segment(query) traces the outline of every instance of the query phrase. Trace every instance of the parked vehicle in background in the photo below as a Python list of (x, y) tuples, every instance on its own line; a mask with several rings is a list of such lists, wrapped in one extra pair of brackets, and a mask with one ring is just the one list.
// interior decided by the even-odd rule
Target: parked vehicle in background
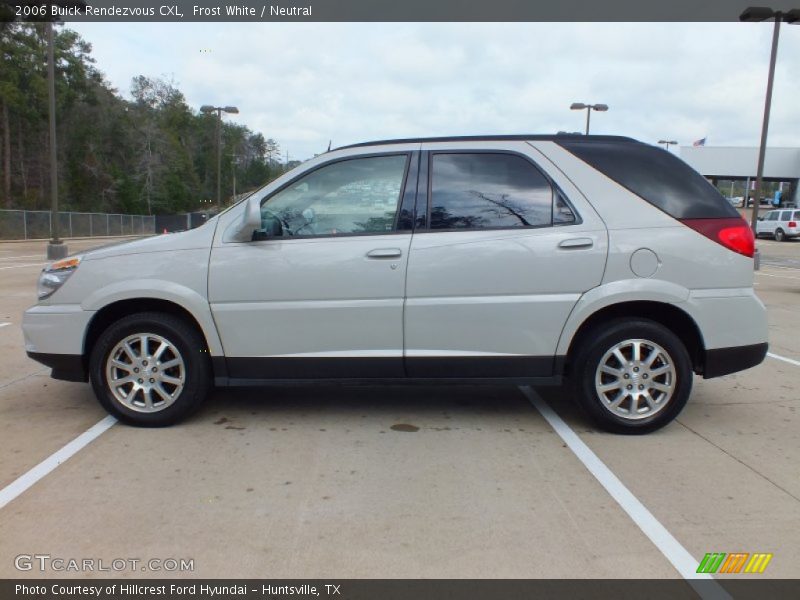
[(768, 235), (771, 236), (777, 241), (784, 241), (791, 238), (795, 238), (800, 236), (800, 209), (782, 209), (769, 211), (759, 218), (756, 225), (756, 236)]
[(689, 399), (694, 373), (710, 379), (760, 364), (767, 352), (766, 308), (753, 292), (754, 240), (751, 228), (713, 186), (670, 152), (625, 137), (530, 135), (394, 140), (348, 146), (315, 157), (194, 230), (92, 251), (51, 264), (40, 276), (39, 303), (25, 312), (23, 327), (29, 356), (53, 368), (53, 377), (91, 383), (102, 405), (119, 419), (135, 425), (160, 426), (177, 422), (198, 406), (212, 387), (311, 381), (561, 384), (565, 377), (577, 401), (604, 429), (641, 434), (671, 422)]

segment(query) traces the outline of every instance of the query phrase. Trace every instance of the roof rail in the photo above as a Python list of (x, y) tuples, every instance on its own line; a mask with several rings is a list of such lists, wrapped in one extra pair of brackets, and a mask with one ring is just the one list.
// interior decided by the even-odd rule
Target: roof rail
[(438, 142), (462, 142), (495, 141), (549, 141), (568, 140), (588, 142), (608, 142), (641, 143), (634, 139), (623, 136), (601, 135), (551, 134), (524, 134), (504, 135), (495, 135), (450, 136), (440, 137), (428, 137), (393, 139), (379, 140), (352, 144), (334, 148), (337, 150), (368, 146), (415, 143)]

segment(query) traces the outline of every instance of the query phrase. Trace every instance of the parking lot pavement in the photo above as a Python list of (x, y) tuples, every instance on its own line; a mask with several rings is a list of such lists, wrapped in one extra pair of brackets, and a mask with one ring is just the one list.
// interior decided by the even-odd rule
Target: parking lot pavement
[[(0, 370), (0, 462), (0, 488), (7, 485), (17, 477), (60, 448), (101, 418), (105, 413), (98, 407), (91, 407), (91, 391), (86, 386), (64, 385), (49, 378), (49, 370), (26, 357), (20, 324), (23, 311), (36, 302), (36, 282), (39, 272), (46, 264), (46, 242), (38, 241), (0, 242), (0, 341), (0, 355), (2, 359)], [(66, 240), (70, 252), (76, 252), (125, 239), (95, 239)]]
[(15, 502), (0, 517), (0, 577), (14, 574), (9, 558), (25, 548), (45, 548), (54, 555), (194, 557), (198, 576), (343, 577), (552, 577), (673, 576), (675, 572), (582, 467), (514, 387), (504, 388), (328, 388), (280, 389), (218, 394), (199, 416), (185, 425), (163, 430), (136, 430), (118, 425)]
[[(194, 558), (193, 573), (120, 573), (124, 576), (265, 577), (678, 577), (678, 573), (523, 395), (514, 387), (287, 387), (219, 392), (187, 423), (160, 431), (115, 426), (0, 510), (0, 577), (41, 576), (14, 570), (13, 557), (22, 553), (46, 553), (64, 558)], [(796, 465), (800, 462), (798, 366), (772, 357), (755, 369), (715, 380), (695, 379), (695, 393), (677, 422), (659, 432), (641, 437), (614, 436), (596, 431), (556, 387), (538, 392), (650, 512), (696, 559), (708, 552), (770, 552), (775, 555), (762, 577), (800, 577), (800, 488)], [(31, 302), (38, 267), (0, 271), (0, 315), (15, 324), (0, 329), (4, 360), (0, 365), (0, 488), (103, 418), (87, 385), (52, 381), (26, 358), (17, 336), (20, 311)], [(797, 319), (800, 271), (772, 277), (778, 266), (766, 266), (756, 275), (757, 291), (769, 308), (772, 351), (791, 360), (800, 360), (800, 342), (790, 333)], [(800, 245), (759, 241), (764, 258), (790, 259)], [(45, 576), (77, 575), (52, 571)]]

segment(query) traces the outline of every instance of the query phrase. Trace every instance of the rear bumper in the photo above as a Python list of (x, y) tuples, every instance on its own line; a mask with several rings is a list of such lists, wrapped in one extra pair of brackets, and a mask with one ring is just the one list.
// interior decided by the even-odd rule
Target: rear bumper
[(69, 381), (84, 382), (88, 381), (88, 374), (83, 359), (82, 355), (62, 354), (51, 354), (27, 351), (27, 355), (34, 360), (52, 369), (51, 378)]
[(766, 356), (769, 345), (765, 342), (757, 344), (707, 350), (705, 354), (703, 377), (707, 379), (729, 374), (750, 368), (761, 363)]

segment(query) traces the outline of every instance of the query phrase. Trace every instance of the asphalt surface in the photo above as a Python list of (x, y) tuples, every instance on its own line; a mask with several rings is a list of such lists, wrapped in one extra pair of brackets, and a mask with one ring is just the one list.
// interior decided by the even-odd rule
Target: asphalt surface
[[(218, 391), (189, 422), (153, 431), (116, 424), (0, 509), (0, 577), (97, 577), (534, 578), (671, 578), (681, 576), (661, 546), (650, 539), (518, 388), (512, 387), (316, 387)], [(557, 388), (537, 390), (542, 399), (672, 536), (698, 561), (707, 552), (768, 552), (775, 555), (761, 578), (800, 578), (800, 365), (771, 357), (755, 369), (709, 381), (696, 378), (693, 397), (677, 421), (659, 432), (636, 438), (599, 433)], [(44, 242), (0, 244), (0, 491), (105, 418), (88, 385), (51, 380), (47, 369), (25, 357), (20, 323), (23, 310), (34, 302), (36, 277), (44, 262)], [(755, 276), (757, 292), (769, 309), (771, 353), (800, 362), (798, 303), (800, 296), (800, 242), (759, 241), (763, 269)], [(14, 559), (21, 554), (110, 561), (117, 559), (192, 559), (192, 572), (142, 570), (141, 565), (115, 572), (18, 571)], [(69, 242), (71, 252), (104, 242), (90, 240)]]

